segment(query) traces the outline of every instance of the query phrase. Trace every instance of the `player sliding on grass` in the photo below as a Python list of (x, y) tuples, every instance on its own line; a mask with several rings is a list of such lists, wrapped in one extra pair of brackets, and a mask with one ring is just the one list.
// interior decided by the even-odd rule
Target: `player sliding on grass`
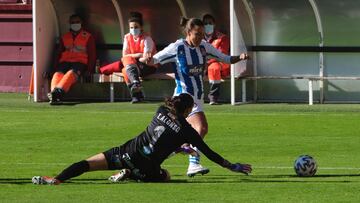
[[(249, 59), (249, 57), (246, 53), (236, 56), (225, 55), (215, 48), (209, 43), (203, 40), (205, 35), (203, 20), (193, 18), (187, 19), (182, 17), (180, 24), (183, 28), (186, 39), (180, 39), (163, 49), (152, 57), (146, 55), (138, 60), (141, 62), (149, 64), (147, 65), (173, 63), (174, 65), (175, 78), (176, 86), (174, 94), (175, 96), (181, 93), (188, 93), (193, 97), (195, 105), (191, 112), (186, 119), (202, 138), (204, 138), (208, 131), (208, 123), (203, 109), (204, 99), (204, 83), (203, 76), (207, 66), (208, 59), (213, 58), (228, 64), (233, 64), (243, 60)], [(189, 157), (189, 164), (187, 172), (187, 175), (191, 177), (200, 174), (205, 174), (209, 172), (208, 168), (202, 166), (200, 163), (199, 149), (196, 147), (193, 149), (197, 152), (195, 156), (191, 155)]]
[(251, 173), (252, 169), (250, 164), (231, 163), (209, 148), (204, 142), (196, 131), (185, 119), (191, 111), (194, 104), (193, 98), (189, 94), (183, 93), (171, 98), (165, 99), (165, 105), (160, 106), (157, 111), (151, 122), (141, 134), (122, 145), (73, 164), (64, 170), (58, 175), (53, 178), (44, 176), (34, 176), (31, 181), (35, 184), (58, 184), (89, 171), (121, 169), (120, 173), (110, 178), (111, 182), (117, 182), (129, 179), (147, 182), (164, 182), (170, 180), (170, 174), (166, 169), (162, 169), (161, 165), (166, 158), (185, 143), (189, 143), (197, 147), (207, 157), (214, 162), (234, 172), (240, 172), (246, 174)]

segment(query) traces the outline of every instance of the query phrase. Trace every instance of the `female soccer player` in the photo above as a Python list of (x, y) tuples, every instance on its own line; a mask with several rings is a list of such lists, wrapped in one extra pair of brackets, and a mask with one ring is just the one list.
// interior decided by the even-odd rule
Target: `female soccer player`
[(87, 159), (73, 164), (67, 168), (54, 178), (43, 176), (34, 176), (31, 181), (35, 184), (58, 184), (89, 171), (122, 169), (120, 173), (111, 180), (114, 182), (121, 181), (128, 178), (148, 182), (162, 182), (170, 180), (170, 175), (167, 170), (161, 168), (162, 162), (172, 153), (184, 143), (190, 143), (199, 148), (209, 159), (223, 167), (230, 169), (232, 171), (247, 174), (252, 172), (251, 165), (238, 163), (232, 164), (210, 149), (203, 141), (198, 134), (185, 119), (192, 110), (194, 103), (192, 96), (184, 93), (172, 98), (165, 99), (165, 105), (159, 107), (151, 122), (141, 134), (122, 145), (91, 157)]
[[(193, 18), (190, 19), (182, 18), (180, 24), (184, 29), (185, 39), (180, 39), (170, 45), (153, 56), (153, 58), (149, 57), (140, 58), (140, 61), (150, 64), (163, 64), (171, 62), (175, 64), (174, 69), (176, 86), (174, 95), (178, 95), (181, 93), (189, 93), (193, 98), (195, 103), (193, 108), (187, 119), (187, 120), (202, 138), (208, 133), (208, 124), (203, 109), (204, 98), (203, 83), (203, 76), (206, 65), (208, 59), (213, 58), (226, 63), (236, 63), (242, 60), (248, 59), (248, 55), (244, 53), (239, 56), (229, 56), (222, 53), (215, 48), (210, 44), (204, 40), (204, 25), (202, 20)], [(206, 174), (210, 170), (200, 165), (200, 154), (196, 153), (196, 156), (190, 155), (189, 158), (189, 165), (187, 175), (191, 177), (197, 174)], [(193, 148), (198, 152), (198, 148)]]

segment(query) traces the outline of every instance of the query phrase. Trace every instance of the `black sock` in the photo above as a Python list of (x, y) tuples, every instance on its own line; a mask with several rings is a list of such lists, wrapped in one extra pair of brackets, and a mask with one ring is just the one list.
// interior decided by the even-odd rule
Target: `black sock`
[(62, 182), (63, 182), (69, 179), (80, 175), (84, 173), (85, 172), (89, 171), (89, 163), (85, 160), (78, 162), (73, 164), (67, 168), (63, 170), (60, 174), (55, 177), (58, 180)]

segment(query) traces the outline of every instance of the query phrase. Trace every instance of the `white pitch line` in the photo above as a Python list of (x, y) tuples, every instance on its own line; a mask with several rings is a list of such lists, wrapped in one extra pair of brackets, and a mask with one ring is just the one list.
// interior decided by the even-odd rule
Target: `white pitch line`
[[(360, 170), (360, 168), (352, 167), (318, 167), (318, 169), (325, 170)], [(265, 169), (292, 169), (295, 167), (284, 167), (278, 166), (280, 167), (274, 166), (255, 166), (252, 168)]]
[[(207, 112), (207, 114), (216, 115), (231, 115), (252, 116), (283, 116), (281, 115), (290, 116), (311, 116), (318, 115), (319, 112), (310, 112), (303, 113), (289, 112), (270, 113), (262, 112), (252, 113), (230, 112)], [(127, 114), (154, 114), (154, 112), (152, 111), (118, 111), (120, 112), (112, 111), (85, 111), (82, 113), (95, 114), (120, 114), (118, 113)], [(329, 116), (344, 117), (354, 116), (358, 117), (359, 115), (355, 112), (351, 112), (347, 114), (343, 113), (324, 112), (320, 112), (321, 113), (328, 113), (325, 115)], [(36, 109), (34, 110), (10, 109), (1, 109), (0, 107), (0, 112), (13, 113), (25, 113), (38, 112)], [(53, 110), (49, 110), (45, 112), (52, 113), (57, 113), (58, 111)], [(71, 113), (73, 111), (64, 109), (63, 112), (67, 113)]]
[[(72, 163), (16, 163), (4, 162), (0, 162), (0, 165), (40, 165), (44, 166), (45, 165), (53, 166), (60, 165), (58, 166), (65, 165), (69, 165)], [(359, 170), (360, 172), (360, 168), (358, 167), (318, 167), (319, 170)], [(253, 169), (293, 169), (293, 167), (277, 166), (253, 166)], [(177, 165), (169, 164), (171, 165), (166, 164), (162, 165), (165, 167), (176, 168), (185, 168), (188, 166), (186, 165)], [(209, 165), (212, 166), (216, 167), (216, 165)]]

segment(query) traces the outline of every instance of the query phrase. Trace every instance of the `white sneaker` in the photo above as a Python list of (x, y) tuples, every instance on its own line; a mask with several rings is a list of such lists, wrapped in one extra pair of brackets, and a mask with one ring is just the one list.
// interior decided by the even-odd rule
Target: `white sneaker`
[(32, 178), (32, 182), (33, 184), (42, 185), (56, 185), (60, 184), (60, 181), (54, 178), (53, 178), (46, 176), (35, 176)]
[(189, 164), (189, 166), (187, 172), (187, 176), (192, 177), (193, 177), (198, 174), (200, 174), (204, 175), (208, 173), (209, 173), (210, 170), (207, 168), (206, 168), (199, 164)]
[(123, 169), (121, 170), (117, 173), (111, 176), (110, 176), (108, 180), (109, 180), (114, 183), (119, 182), (126, 180), (130, 176), (131, 172), (129, 169)]

